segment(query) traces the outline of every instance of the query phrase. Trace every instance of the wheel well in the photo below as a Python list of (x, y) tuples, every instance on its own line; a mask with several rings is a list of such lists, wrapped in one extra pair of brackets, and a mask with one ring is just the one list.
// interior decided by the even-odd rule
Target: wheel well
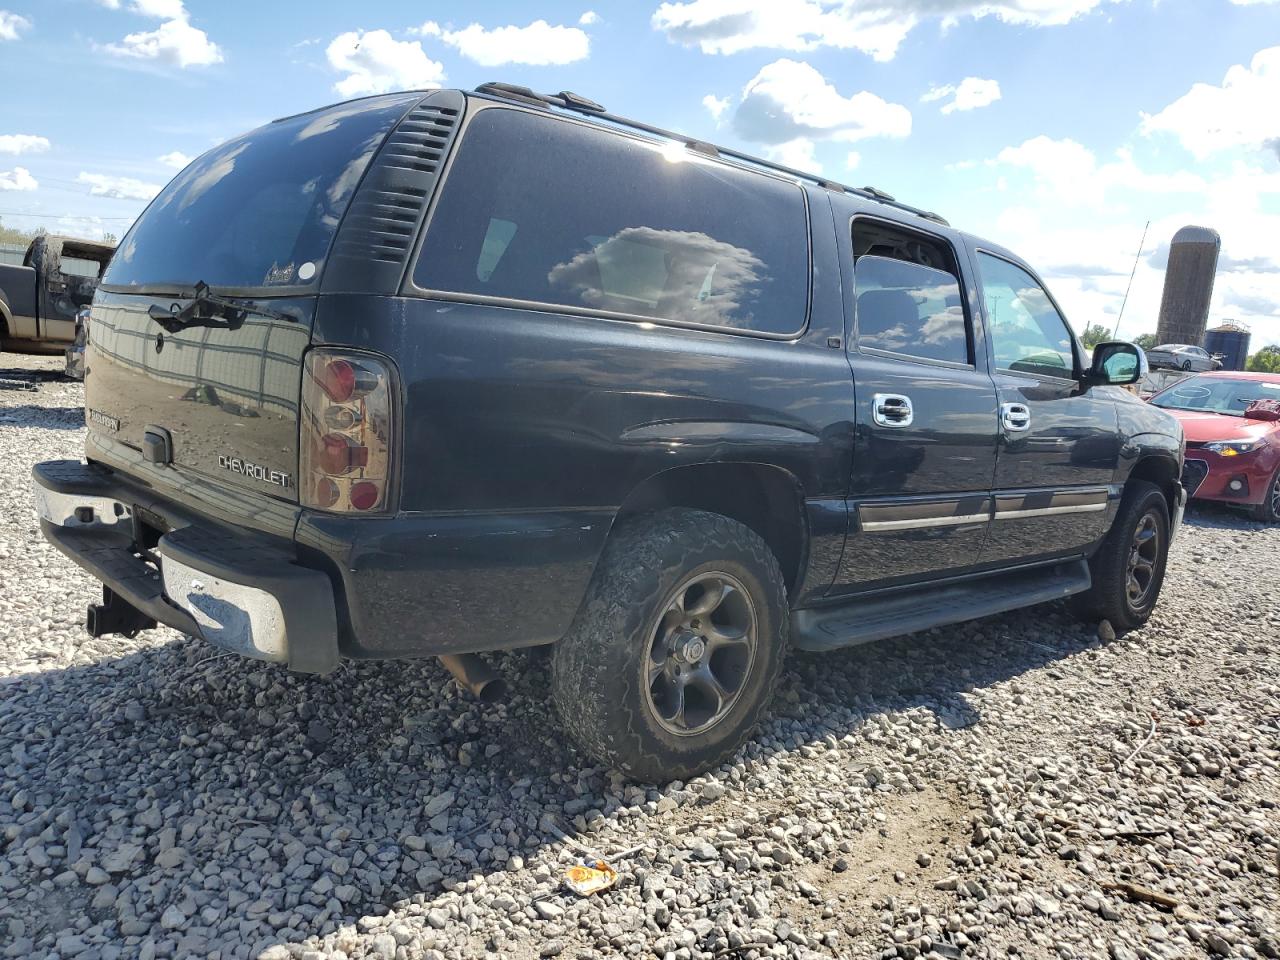
[(717, 463), (676, 467), (649, 478), (632, 491), (619, 509), (617, 521), (663, 508), (684, 507), (723, 515), (742, 523), (761, 536), (777, 558), (789, 593), (797, 586), (807, 546), (807, 526), (801, 489), (794, 476), (779, 467), (749, 463)]
[(1154, 484), (1159, 487), (1164, 494), (1171, 514), (1177, 499), (1176, 489), (1181, 480), (1176, 464), (1166, 457), (1150, 456), (1140, 460), (1129, 474), (1128, 481), (1143, 480)]

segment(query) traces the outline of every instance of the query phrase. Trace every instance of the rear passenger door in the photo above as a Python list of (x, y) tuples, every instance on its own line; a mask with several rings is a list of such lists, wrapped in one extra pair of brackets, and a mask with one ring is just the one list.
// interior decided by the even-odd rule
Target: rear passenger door
[(854, 216), (844, 242), (849, 245), (852, 331), (847, 351), (855, 382), (856, 430), (850, 497), (851, 532), (834, 590), (840, 594), (953, 572), (976, 564), (988, 531), (997, 437), (996, 397), (959, 256), (950, 239), (873, 217)]
[(1107, 395), (1112, 388), (1084, 388), (1081, 383), (1083, 361), (1069, 326), (1040, 281), (1024, 267), (1003, 255), (978, 249), (974, 253), (981, 284), (993, 370), (1000, 403), (1001, 441), (996, 465), (994, 518), (983, 563), (1030, 561), (1078, 552), (1104, 534), (1110, 488), (1118, 467), (1120, 443), (1115, 401)]

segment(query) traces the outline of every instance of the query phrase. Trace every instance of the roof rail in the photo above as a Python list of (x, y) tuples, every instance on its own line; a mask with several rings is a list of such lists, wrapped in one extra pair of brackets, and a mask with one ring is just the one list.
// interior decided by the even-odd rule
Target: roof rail
[(562, 91), (556, 94), (540, 94), (525, 86), (499, 82), (488, 82), (477, 87), (473, 93), (539, 107), (563, 109), (586, 115), (608, 123), (633, 129), (684, 144), (688, 149), (708, 156), (727, 158), (771, 170), (834, 192), (851, 194), (893, 207), (948, 227), (949, 222), (939, 215), (898, 201), (890, 194), (871, 186), (856, 188), (740, 151), (713, 144), (642, 122), (609, 113), (601, 104), (569, 91)]

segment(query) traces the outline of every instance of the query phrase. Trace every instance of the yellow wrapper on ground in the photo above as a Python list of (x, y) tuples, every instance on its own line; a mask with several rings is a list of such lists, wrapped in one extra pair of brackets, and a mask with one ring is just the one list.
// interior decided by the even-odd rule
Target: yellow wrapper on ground
[(617, 882), (618, 873), (604, 861), (595, 861), (592, 865), (571, 865), (565, 872), (564, 881), (569, 888), (581, 896), (588, 896), (609, 889)]

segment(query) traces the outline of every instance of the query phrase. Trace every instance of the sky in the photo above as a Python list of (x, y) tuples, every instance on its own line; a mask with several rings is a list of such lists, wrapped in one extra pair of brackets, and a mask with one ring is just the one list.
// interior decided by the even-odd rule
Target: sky
[(122, 235), (147, 202), (189, 159), (236, 134), (281, 116), (370, 92), (439, 86), (470, 88), (492, 79), (584, 94), (617, 113), (785, 162), (854, 186), (871, 185), (1018, 252), (1036, 266), (1078, 330), (1099, 322), (1127, 337), (1155, 331), (1170, 237), (1192, 223), (1219, 230), (1223, 244), (1209, 324), (1231, 319), (1251, 327), (1254, 347), (1280, 342), (1280, 0), (525, 0), (521, 2), (364, 0), (361, 4), (240, 0), (0, 0), (0, 223), (89, 236)]

